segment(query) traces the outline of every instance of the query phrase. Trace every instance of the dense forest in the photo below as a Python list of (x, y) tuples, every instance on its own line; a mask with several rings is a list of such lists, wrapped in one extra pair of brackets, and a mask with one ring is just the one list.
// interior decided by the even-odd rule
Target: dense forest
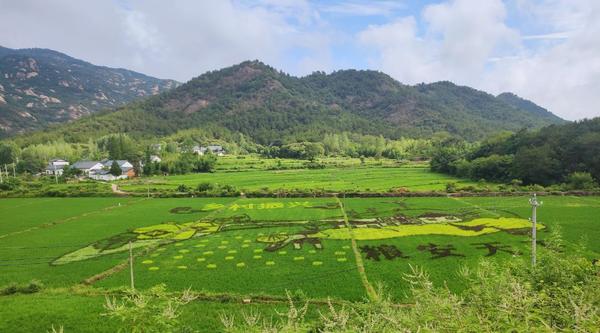
[(450, 139), (435, 149), (432, 155), (431, 166), (432, 170), (475, 179), (483, 179), (502, 182), (520, 182), (527, 184), (551, 185), (565, 183), (578, 188), (589, 188), (600, 182), (600, 117), (562, 125), (553, 125), (534, 132), (523, 130), (513, 134), (507, 133), (498, 135), (483, 141), (475, 147), (460, 139)]

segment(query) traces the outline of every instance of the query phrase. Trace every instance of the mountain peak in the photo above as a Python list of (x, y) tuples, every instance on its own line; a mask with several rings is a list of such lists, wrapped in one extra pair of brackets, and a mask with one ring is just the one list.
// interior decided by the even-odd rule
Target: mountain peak
[(525, 111), (531, 114), (538, 116), (547, 117), (555, 120), (558, 122), (564, 122), (564, 120), (555, 115), (546, 109), (536, 104), (529, 100), (523, 98), (513, 93), (509, 92), (505, 92), (498, 95), (497, 98), (510, 105), (514, 107)]

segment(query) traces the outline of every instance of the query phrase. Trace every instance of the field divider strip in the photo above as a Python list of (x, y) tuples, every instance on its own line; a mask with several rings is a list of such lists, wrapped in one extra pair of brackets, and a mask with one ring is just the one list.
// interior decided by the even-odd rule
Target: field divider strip
[(370, 300), (375, 302), (379, 301), (379, 297), (370, 283), (367, 276), (362, 257), (359, 251), (355, 236), (350, 224), (342, 202), (337, 196), (334, 197), (338, 204), (342, 213), (345, 225), (348, 230), (351, 240), (351, 245), (355, 258), (357, 269), (363, 285), (365, 289)]
[(501, 217), (502, 215), (497, 213), (497, 212), (491, 210), (483, 207), (479, 205), (475, 204), (462, 200), (461, 199), (461, 198), (453, 196), (449, 196), (451, 199), (462, 203), (468, 206), (470, 206), (479, 209), (483, 211), (486, 211), (497, 217)]

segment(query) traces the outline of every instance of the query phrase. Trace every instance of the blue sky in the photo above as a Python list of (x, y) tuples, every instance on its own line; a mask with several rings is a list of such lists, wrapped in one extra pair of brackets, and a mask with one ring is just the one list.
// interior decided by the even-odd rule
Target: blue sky
[(250, 59), (257, 59), (291, 74), (301, 76), (318, 70), (327, 72), (350, 68), (379, 70), (406, 84), (447, 80), (497, 94), (508, 90), (531, 100), (570, 120), (600, 116), (600, 16), (600, 0), (468, 0), (390, 1), (346, 0), (315, 1), (305, 0), (87, 0), (55, 0), (42, 8), (36, 0), (0, 0), (0, 45), (16, 48), (27, 47), (42, 47), (54, 49), (96, 64), (131, 69), (154, 76), (184, 81), (208, 71), (225, 67)]

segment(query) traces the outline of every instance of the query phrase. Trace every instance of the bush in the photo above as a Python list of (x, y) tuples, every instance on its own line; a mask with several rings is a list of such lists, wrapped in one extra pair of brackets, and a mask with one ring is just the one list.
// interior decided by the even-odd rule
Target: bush
[(13, 283), (6, 286), (5, 286), (1, 289), (0, 290), (0, 295), (4, 296), (9, 295), (11, 295), (17, 293), (19, 289), (17, 284), (15, 283)]
[(314, 161), (310, 161), (312, 162), (305, 163), (304, 166), (309, 169), (323, 169), (327, 166), (323, 163), (316, 162)]
[(182, 184), (177, 187), (177, 192), (187, 192), (191, 189), (189, 187), (183, 184)]
[(455, 182), (450, 182), (446, 184), (446, 192), (448, 193), (452, 193), (456, 192), (457, 186)]
[(196, 189), (199, 192), (206, 192), (214, 189), (214, 185), (208, 182), (203, 182), (198, 185)]
[(591, 174), (587, 172), (575, 172), (570, 174), (567, 178), (567, 187), (572, 190), (587, 190), (594, 189), (597, 185), (594, 180)]
[(0, 295), (4, 296), (18, 293), (29, 294), (36, 293), (40, 291), (44, 286), (40, 281), (36, 280), (32, 280), (27, 284), (21, 285), (16, 283), (12, 283), (0, 289)]
[(28, 284), (22, 287), (21, 286), (20, 292), (26, 294), (30, 294), (35, 293), (40, 291), (44, 286), (40, 281), (36, 280), (31, 280)]

